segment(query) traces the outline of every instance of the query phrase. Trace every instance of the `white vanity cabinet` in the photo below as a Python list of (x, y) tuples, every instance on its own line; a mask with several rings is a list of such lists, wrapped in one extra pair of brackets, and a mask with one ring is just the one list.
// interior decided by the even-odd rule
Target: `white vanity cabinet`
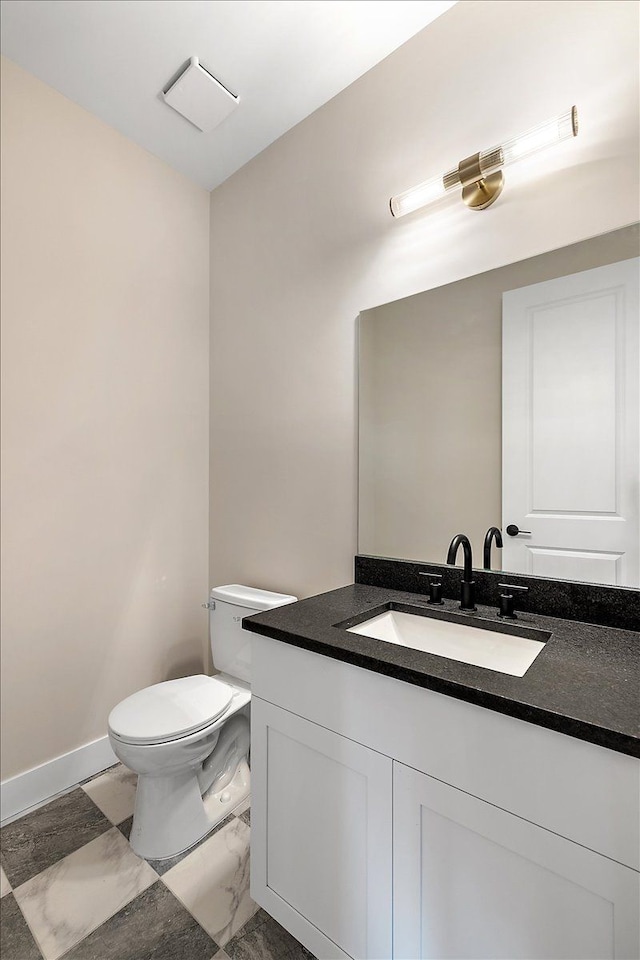
[(252, 636), (252, 897), (321, 960), (444, 960), (448, 958), (530, 960), (637, 960), (639, 955), (640, 867), (640, 766), (635, 759), (553, 731), (274, 640)]
[(280, 708), (254, 697), (252, 701), (252, 891), (256, 900), (323, 960), (348, 958), (392, 957), (392, 761), (387, 757)]
[(394, 764), (394, 959), (401, 960), (447, 960), (453, 958), (528, 960), (539, 957), (548, 960), (608, 960), (637, 957), (638, 876), (633, 870), (499, 808), (401, 764)]

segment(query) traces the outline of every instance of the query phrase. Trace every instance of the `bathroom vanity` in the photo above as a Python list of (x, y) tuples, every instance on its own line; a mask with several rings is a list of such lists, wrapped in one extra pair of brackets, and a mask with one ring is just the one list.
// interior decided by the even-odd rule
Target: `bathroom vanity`
[[(637, 958), (639, 954), (640, 786), (638, 711), (638, 663), (640, 636), (636, 631), (521, 612), (517, 624), (547, 639), (522, 677), (350, 632), (350, 628), (393, 606), (430, 617), (433, 611), (419, 592), (358, 583), (244, 621), (252, 635), (252, 897), (322, 960), (417, 960), (421, 958)], [(495, 607), (481, 605), (465, 622), (501, 631)], [(458, 601), (444, 599), (444, 618), (458, 615)], [(637, 600), (637, 591), (628, 591), (626, 618)]]
[[(249, 619), (245, 625), (253, 634), (252, 698), (252, 896), (321, 960), (443, 960), (447, 958), (545, 960), (638, 958), (640, 897), (640, 590), (638, 406), (638, 223), (628, 227), (361, 312), (358, 324), (358, 549), (354, 585)], [(484, 542), (483, 570), (473, 569), (472, 554)], [(459, 545), (464, 549), (464, 570), (455, 567)], [(515, 605), (515, 631), (504, 626)]]

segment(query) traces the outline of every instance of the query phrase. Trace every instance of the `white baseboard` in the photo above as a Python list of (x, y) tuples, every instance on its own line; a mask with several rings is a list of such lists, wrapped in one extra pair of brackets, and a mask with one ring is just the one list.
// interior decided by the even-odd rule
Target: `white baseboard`
[(5, 824), (31, 808), (37, 806), (106, 768), (118, 762), (111, 748), (108, 736), (105, 736), (0, 783), (0, 797), (1, 823)]

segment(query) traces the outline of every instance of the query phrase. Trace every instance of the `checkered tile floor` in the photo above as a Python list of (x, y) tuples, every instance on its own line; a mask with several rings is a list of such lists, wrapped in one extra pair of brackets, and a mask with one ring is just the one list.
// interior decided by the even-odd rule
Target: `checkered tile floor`
[(194, 848), (170, 861), (145, 861), (134, 854), (128, 842), (135, 794), (135, 776), (119, 764), (3, 828), (0, 834), (1, 863), (0, 954), (3, 960), (214, 960), (315, 960), (309, 952), (251, 900), (249, 893), (250, 810), (245, 803)]

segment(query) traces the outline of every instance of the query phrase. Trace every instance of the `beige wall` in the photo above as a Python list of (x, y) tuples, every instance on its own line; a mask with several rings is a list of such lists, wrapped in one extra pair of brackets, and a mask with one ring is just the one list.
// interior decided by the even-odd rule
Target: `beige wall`
[[(210, 570), (212, 582), (240, 581), (304, 596), (351, 581), (356, 539), (356, 422), (355, 323), (359, 311), (614, 229), (638, 219), (637, 4), (630, 2), (471, 2), (463, 1), (266, 150), (211, 194), (212, 393), (211, 452), (212, 473)], [(483, 213), (469, 212), (459, 201), (395, 222), (388, 216), (388, 196), (453, 166), (458, 160), (565, 110), (574, 102), (580, 107), (580, 137), (508, 170), (505, 191), (497, 204)]]
[(207, 594), (208, 432), (208, 194), (11, 62), (2, 61), (2, 378), (3, 550), (2, 647), (2, 777), (8, 777), (104, 735), (108, 711), (119, 699), (152, 682), (201, 669), (208, 620), (199, 605)]
[[(471, 538), (475, 566), (481, 567), (484, 536), (489, 525), (502, 526), (502, 292), (638, 256), (639, 250), (637, 224), (617, 231), (409, 297), (362, 313), (360, 320), (359, 411), (359, 549), (361, 553), (444, 563), (449, 540), (460, 531)], [(498, 570), (502, 552), (494, 548), (491, 565)]]

